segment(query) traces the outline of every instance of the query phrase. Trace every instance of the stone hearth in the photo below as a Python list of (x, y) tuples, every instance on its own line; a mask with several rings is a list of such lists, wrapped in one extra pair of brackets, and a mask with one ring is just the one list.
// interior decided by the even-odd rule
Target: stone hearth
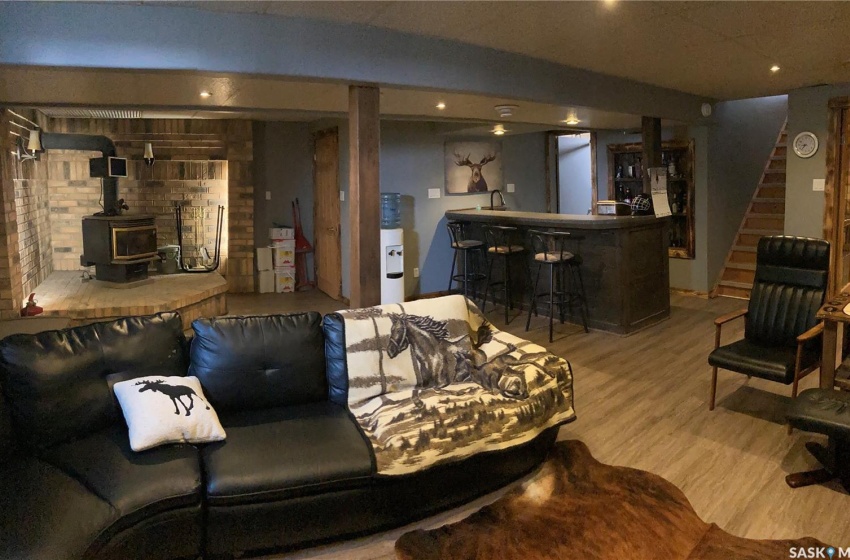
[(181, 315), (185, 329), (189, 329), (193, 320), (200, 317), (208, 317), (226, 314), (227, 309), (226, 298), (227, 282), (219, 273), (194, 274), (153, 275), (143, 284), (123, 289), (106, 286), (102, 283), (94, 280), (83, 281), (79, 271), (55, 271), (43, 282), (34, 289), (39, 306), (44, 308), (43, 316), (68, 318), (70, 327), (107, 320), (118, 317), (133, 315), (143, 315), (166, 311), (178, 311)]

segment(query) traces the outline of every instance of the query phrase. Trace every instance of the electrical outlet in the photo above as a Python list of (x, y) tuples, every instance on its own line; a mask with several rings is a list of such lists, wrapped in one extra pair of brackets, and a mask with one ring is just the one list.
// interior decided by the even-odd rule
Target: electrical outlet
[(431, 199), (439, 199), (441, 196), (441, 189), (439, 188), (430, 188), (432, 189), (428, 189), (428, 198)]
[(812, 189), (813, 191), (822, 192), (825, 190), (825, 179), (813, 179), (812, 184)]
[(272, 191), (265, 191), (265, 199), (268, 201), (272, 199), (271, 192)]
[(413, 274), (414, 278), (418, 278), (420, 275), (420, 271), (418, 267), (417, 267), (413, 269)]
[(509, 183), (508, 182), (506, 191), (509, 193), (514, 193), (515, 191), (515, 184), (511, 183)]
[(345, 191), (341, 190), (340, 189), (339, 196), (340, 201), (345, 201)]

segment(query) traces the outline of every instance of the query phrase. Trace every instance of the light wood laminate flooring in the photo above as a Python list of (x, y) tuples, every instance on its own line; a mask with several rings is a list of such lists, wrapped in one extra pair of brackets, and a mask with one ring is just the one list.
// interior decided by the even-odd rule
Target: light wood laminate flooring
[[(599, 332), (583, 333), (577, 325), (556, 325), (555, 343), (547, 343), (547, 323), (543, 317), (533, 319), (530, 333), (524, 333), (525, 316), (514, 318), (505, 330), (533, 341), (568, 359), (573, 367), (577, 421), (562, 428), (558, 439), (579, 439), (587, 444), (595, 457), (602, 462), (646, 470), (664, 477), (683, 491), (700, 517), (734, 534), (750, 538), (789, 538), (812, 536), (838, 546), (850, 546), (850, 496), (834, 484), (792, 490), (784, 483), (785, 474), (818, 466), (802, 447), (809, 440), (825, 441), (821, 436), (797, 431), (789, 437), (782, 416), (790, 395), (790, 387), (720, 370), (717, 409), (709, 413), (707, 405), (710, 371), (706, 359), (713, 346), (714, 317), (746, 305), (745, 301), (723, 298), (708, 300), (674, 294), (670, 320), (626, 338)], [(408, 529), (436, 527), (462, 518), (502, 495), (502, 490), (457, 509), (407, 527), (359, 539), (301, 551), (273, 558), (322, 559), (393, 559), (393, 542)], [(725, 325), (723, 343), (733, 341), (743, 334), (743, 321)], [(501, 307), (486, 314), (499, 328), (503, 328)], [(804, 380), (801, 389), (817, 385), (817, 371)], [(321, 296), (315, 293), (301, 301), (316, 305)], [(235, 300), (230, 300), (230, 313), (239, 313)], [(328, 299), (328, 307), (342, 307)], [(292, 311), (293, 298), (286, 305)]]

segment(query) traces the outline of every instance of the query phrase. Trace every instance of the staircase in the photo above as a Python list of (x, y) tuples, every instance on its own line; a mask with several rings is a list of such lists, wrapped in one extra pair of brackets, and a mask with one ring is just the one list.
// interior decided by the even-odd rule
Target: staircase
[(762, 236), (773, 235), (781, 235), (784, 231), (786, 166), (787, 146), (787, 120), (781, 130), (771, 154), (766, 164), (759, 183), (751, 200), (727, 257), (718, 283), (714, 291), (714, 295), (748, 299), (752, 288), (755, 270), (757, 243)]

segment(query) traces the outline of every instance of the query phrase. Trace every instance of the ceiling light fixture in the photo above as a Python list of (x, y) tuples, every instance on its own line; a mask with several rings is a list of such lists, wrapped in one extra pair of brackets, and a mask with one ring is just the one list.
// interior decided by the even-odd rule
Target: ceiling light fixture
[(496, 124), (492, 130), (492, 134), (499, 136), (503, 135), (507, 132), (506, 131), (503, 125), (499, 124)]
[(514, 110), (519, 109), (518, 105), (510, 104), (504, 104), (502, 105), (498, 105), (493, 108), (498, 112), (500, 118), (507, 118), (513, 116)]
[(443, 102), (439, 102), (436, 106), (437, 109), (439, 110), (443, 110), (446, 108), (446, 104)]
[(207, 98), (211, 97), (212, 94), (209, 91), (205, 90), (200, 92), (200, 96), (203, 98)]
[(777, 65), (775, 64), (770, 67), (770, 71), (773, 73), (775, 73), (779, 71), (780, 69), (781, 68)]
[(563, 121), (565, 124), (573, 126), (579, 124), (581, 121), (577, 117), (576, 111), (574, 109), (570, 109), (568, 112), (567, 118)]

